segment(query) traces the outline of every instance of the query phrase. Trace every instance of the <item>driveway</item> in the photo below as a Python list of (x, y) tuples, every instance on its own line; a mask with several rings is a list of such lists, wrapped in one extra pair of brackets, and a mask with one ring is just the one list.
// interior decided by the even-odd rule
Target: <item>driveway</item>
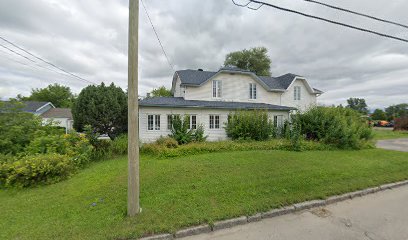
[(400, 139), (381, 140), (378, 140), (376, 144), (376, 145), (378, 148), (382, 148), (384, 149), (401, 151), (408, 152), (408, 138), (402, 138)]
[(323, 208), (316, 209), (263, 220), (259, 222), (239, 226), (206, 234), (184, 238), (184, 240), (246, 240), (250, 239), (263, 240), (289, 240), (293, 239), (302, 240), (314, 240), (318, 239), (341, 240), (381, 240), (385, 239), (402, 240), (408, 240), (408, 209), (407, 205), (408, 195), (408, 186), (402, 187), (377, 193), (327, 206)]

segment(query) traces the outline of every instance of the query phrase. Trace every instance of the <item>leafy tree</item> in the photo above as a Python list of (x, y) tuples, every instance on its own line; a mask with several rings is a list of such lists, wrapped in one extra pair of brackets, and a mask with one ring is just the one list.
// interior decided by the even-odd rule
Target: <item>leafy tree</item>
[(394, 118), (398, 118), (408, 116), (408, 104), (406, 103), (402, 103), (404, 104), (399, 104), (390, 106), (387, 108), (385, 110), (388, 120), (393, 120)]
[(270, 76), (270, 69), (271, 61), (268, 55), (267, 56), (268, 50), (264, 47), (257, 47), (246, 50), (248, 49), (241, 50), (243, 51), (232, 52), (226, 55), (226, 60), (225, 58), (224, 66), (228, 66), (232, 65), (242, 69), (249, 70), (255, 73), (260, 76)]
[(25, 105), (12, 98), (9, 102), (0, 102), (0, 130), (1, 134), (0, 143), (0, 154), (11, 154), (13, 155), (24, 151), (25, 148), (29, 145), (32, 140), (42, 132), (47, 136), (53, 134), (58, 133), (62, 135), (63, 131), (49, 126), (42, 126), (42, 122), (40, 118), (30, 113), (22, 112), (21, 108)]
[(107, 134), (112, 139), (121, 134), (127, 132), (127, 97), (125, 93), (121, 88), (116, 86), (112, 83), (111, 85), (107, 86), (103, 83), (97, 86), (92, 85), (85, 88), (81, 91), (73, 106), (72, 111), (74, 122), (74, 128), (78, 131), (83, 131), (86, 125), (90, 125), (96, 133)]
[(373, 120), (383, 120), (387, 119), (386, 113), (381, 109), (375, 109), (371, 117), (372, 117)]
[(361, 98), (349, 98), (347, 101), (348, 104), (347, 107), (355, 110), (363, 114), (368, 114), (369, 110), (368, 111), (367, 105), (365, 101), (365, 99)]
[(172, 90), (167, 89), (165, 86), (161, 86), (161, 87), (152, 90), (151, 95), (153, 97), (172, 97), (173, 95), (171, 91)]
[(17, 96), (17, 98), (23, 101), (39, 101), (50, 102), (56, 107), (71, 107), (74, 99), (75, 97), (70, 88), (62, 85), (56, 84), (50, 84), (46, 88), (38, 89), (40, 88), (32, 89), (31, 91), (31, 95), (28, 97), (24, 97), (20, 95)]

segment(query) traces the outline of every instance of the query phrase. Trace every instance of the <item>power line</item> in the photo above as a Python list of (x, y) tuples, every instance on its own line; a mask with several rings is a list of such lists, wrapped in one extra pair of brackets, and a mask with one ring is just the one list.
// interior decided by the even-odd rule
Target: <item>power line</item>
[[(36, 70), (40, 70), (44, 69), (55, 72), (56, 73), (60, 74), (66, 77), (71, 77), (71, 76), (58, 71), (54, 69), (48, 68), (44, 66), (38, 64), (34, 65), (31, 65), (27, 63), (21, 62), (10, 57), (3, 55), (3, 57), (9, 60), (19, 64), (30, 68)], [(0, 49), (0, 53), (1, 52), (8, 54), (5, 51)], [(66, 80), (65, 82), (67, 82)]]
[[(31, 65), (27, 63), (21, 62), (10, 57), (3, 55), (3, 57), (9, 60), (24, 66), (29, 67), (36, 70), (41, 70), (41, 68), (47, 70), (51, 71), (55, 73), (57, 73), (65, 77), (72, 77), (66, 73), (60, 72), (52, 68), (49, 68), (45, 66), (43, 66), (35, 62), (30, 58), (26, 58), (25, 56), (20, 56), (29, 60), (34, 63), (35, 63), (35, 65)], [(10, 53), (0, 49), (0, 52), (5, 53), (5, 54)], [(13, 52), (11, 51), (11, 53), (15, 53)], [(21, 55), (16, 54), (19, 56)]]
[(157, 32), (152, 21), (145, 5), (143, 0), (141, 0), (141, 2), (145, 11), (152, 28), (154, 32), (159, 43), (163, 53), (166, 58), (169, 65), (172, 70), (172, 71), (176, 71), (175, 70), (169, 59), (169, 58), (164, 48)]
[[(356, 30), (369, 33), (383, 37), (392, 39), (408, 43), (408, 39), (401, 38), (394, 36), (382, 33), (367, 29), (347, 24), (316, 16), (308, 14), (294, 10), (277, 6), (272, 4), (260, 1), (254, 0), (250, 0), (245, 4), (239, 4), (234, 1), (236, 0), (232, 0), (233, 3), (238, 6), (242, 7), (246, 7), (252, 10), (256, 10), (260, 9), (263, 5), (267, 6), (280, 10), (304, 16), (305, 17), (311, 18), (338, 25)], [(256, 8), (250, 6), (250, 3), (255, 3), (260, 5)]]
[(405, 28), (407, 28), (408, 30), (408, 25), (403, 24), (388, 20), (372, 16), (367, 14), (361, 13), (351, 10), (347, 9), (321, 2), (313, 0), (302, 0), (304, 1), (317, 4), (330, 8), (346, 12), (358, 15), (364, 17), (372, 19), (378, 21), (391, 24)]
[[(0, 36), (0, 39), (6, 42), (20, 50), (41, 61), (55, 68), (80, 80), (91, 84), (95, 84), (94, 82), (87, 80), (72, 73), (63, 69), (52, 63), (40, 57), (39, 57), (25, 49), (4, 38)], [(23, 56), (22, 55), (15, 52), (16, 51), (11, 50), (13, 52), (21, 56)], [(24, 57), (28, 59), (28, 58), (24, 56)], [(7, 49), (10, 50), (8, 47)], [(4, 46), (3, 44), (2, 46)]]
[(13, 53), (28, 60), (32, 62), (36, 62), (32, 60), (32, 59), (25, 56), (17, 52), (12, 49), (11, 49), (6, 46), (2, 44), (0, 44), (0, 46)]

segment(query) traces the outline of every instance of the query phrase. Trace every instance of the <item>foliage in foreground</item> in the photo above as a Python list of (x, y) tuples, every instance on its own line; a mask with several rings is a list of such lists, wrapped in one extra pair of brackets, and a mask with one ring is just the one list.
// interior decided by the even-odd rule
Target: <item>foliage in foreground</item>
[(315, 107), (304, 113), (295, 116), (294, 121), (299, 124), (301, 133), (305, 135), (308, 140), (320, 141), (326, 144), (329, 144), (341, 149), (360, 149), (366, 147), (368, 143), (368, 140), (372, 139), (373, 135), (372, 130), (358, 112), (348, 108), (324, 107)]
[(250, 140), (261, 141), (268, 140), (276, 131), (273, 122), (269, 119), (267, 111), (256, 110), (254, 111), (237, 111), (229, 115), (228, 121), (224, 127), (226, 132), (227, 136), (233, 140)]
[(190, 116), (186, 114), (183, 118), (179, 115), (176, 115), (172, 116), (172, 124), (171, 133), (169, 136), (174, 139), (179, 143), (177, 144), (185, 144), (193, 142), (202, 142), (206, 140), (207, 136), (204, 136), (204, 129), (202, 125), (198, 125), (196, 129), (191, 129), (190, 126)]
[(324, 144), (312, 141), (301, 141), (295, 148), (291, 141), (286, 139), (272, 139), (274, 140), (262, 141), (230, 141), (208, 142), (196, 142), (184, 145), (173, 145), (163, 144), (162, 141), (159, 142), (143, 144), (140, 150), (141, 153), (164, 158), (183, 156), (188, 156), (206, 153), (233, 151), (265, 150), (277, 150), (300, 151), (323, 150), (330, 150), (335, 148)]
[(278, 151), (260, 151), (216, 153), (159, 160), (145, 155), (141, 156), (140, 167), (141, 189), (140, 202), (143, 209), (142, 213), (135, 218), (126, 218), (127, 182), (127, 158), (125, 157), (99, 162), (92, 165), (66, 181), (37, 188), (0, 190), (1, 213), (0, 230), (0, 239), (18, 239), (22, 240), (41, 239), (79, 239), (83, 240), (104, 239), (135, 239), (153, 234), (173, 233), (183, 228), (241, 216), (247, 216), (300, 202), (328, 197), (392, 182), (408, 179), (408, 153), (375, 149), (357, 151), (314, 151), (300, 152)]

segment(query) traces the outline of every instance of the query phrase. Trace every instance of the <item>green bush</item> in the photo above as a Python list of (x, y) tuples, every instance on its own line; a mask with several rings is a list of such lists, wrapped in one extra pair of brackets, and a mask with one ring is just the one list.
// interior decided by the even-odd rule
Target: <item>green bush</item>
[(320, 141), (326, 144), (330, 144), (342, 149), (360, 149), (368, 145), (368, 140), (372, 138), (372, 130), (358, 112), (348, 108), (324, 107), (316, 107), (310, 109), (306, 112), (298, 115), (293, 118), (293, 121), (297, 121), (301, 129), (301, 133), (305, 135), (308, 140)]
[(174, 139), (179, 143), (177, 144), (185, 144), (193, 142), (202, 142), (206, 140), (207, 136), (204, 136), (204, 129), (202, 125), (200, 125), (195, 129), (190, 129), (190, 116), (186, 114), (183, 118), (179, 115), (175, 115), (173, 116), (172, 117), (172, 126), (171, 133), (169, 136)]
[(39, 184), (47, 184), (59, 181), (68, 177), (76, 171), (77, 167), (74, 162), (67, 155), (51, 154), (44, 154), (42, 155), (32, 155), (23, 157), (14, 161), (0, 163), (0, 187), (7, 187), (13, 186), (20, 187), (26, 187)]
[(261, 150), (301, 150), (305, 151), (314, 150), (330, 150), (335, 149), (334, 147), (317, 142), (311, 141), (299, 141), (299, 145), (297, 149), (295, 149), (291, 141), (286, 139), (272, 139), (274, 140), (262, 141), (231, 141), (209, 142), (194, 142), (189, 144), (181, 145), (177, 148), (169, 148), (164, 145), (160, 145), (156, 143), (143, 144), (140, 150), (141, 153), (164, 158), (173, 157), (186, 156), (207, 153), (229, 151), (238, 151)]
[(111, 153), (114, 155), (118, 155), (118, 156), (122, 155), (126, 155), (128, 152), (128, 136), (125, 134), (119, 136), (112, 141), (110, 145)]
[(238, 111), (229, 115), (228, 123), (227, 121), (225, 128), (228, 137), (229, 137), (233, 140), (243, 139), (246, 140), (253, 140), (260, 141), (269, 139), (270, 137), (274, 135), (275, 129), (272, 121), (269, 119), (267, 111), (256, 110), (254, 111)]
[(168, 148), (176, 148), (180, 145), (178, 143), (174, 138), (170, 137), (164, 137), (162, 136), (156, 140), (156, 144), (161, 145), (159, 146), (164, 146)]

